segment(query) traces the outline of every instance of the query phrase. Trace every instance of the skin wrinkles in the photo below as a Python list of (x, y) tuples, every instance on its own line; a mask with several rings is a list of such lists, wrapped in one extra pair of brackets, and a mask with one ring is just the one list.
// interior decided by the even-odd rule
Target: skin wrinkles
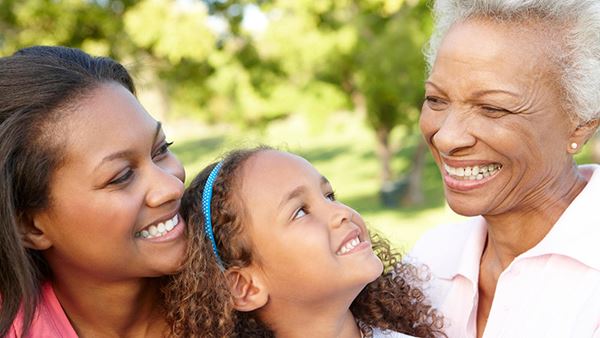
[[(484, 51), (483, 56), (477, 55), (466, 60), (450, 56), (444, 63), (450, 65), (444, 68), (441, 76), (436, 73), (435, 65), (427, 86), (427, 95), (438, 95), (448, 101), (448, 109), (456, 114), (448, 113), (442, 123), (446, 129), (451, 129), (440, 143), (445, 142), (445, 138), (452, 139), (452, 147), (446, 149), (438, 148), (443, 154), (455, 156), (472, 156), (480, 152), (475, 148), (489, 146), (488, 142), (503, 138), (511, 138), (514, 130), (524, 129), (524, 123), (533, 128), (547, 121), (545, 111), (548, 102), (556, 101), (557, 94), (555, 91), (541, 92), (542, 85), (548, 84), (549, 72), (539, 68), (544, 64), (536, 61), (523, 67), (534, 72), (520, 83), (508, 82), (496, 72), (488, 69), (485, 57), (498, 53), (502, 56), (495, 59), (506, 60), (507, 56), (500, 46), (494, 44), (491, 51)], [(490, 124), (480, 106), (484, 97), (474, 98), (474, 88), (488, 90), (502, 90), (517, 93), (519, 100), (513, 103), (508, 95), (493, 95), (499, 102), (499, 107), (513, 112), (494, 119)], [(521, 150), (528, 148), (535, 148), (535, 145), (546, 141), (546, 135), (539, 135), (534, 138), (528, 138), (520, 146)], [(491, 204), (497, 204), (513, 194), (515, 187), (505, 186)], [(495, 137), (477, 140), (469, 135), (477, 134), (477, 129), (486, 129), (482, 132)], [(472, 70), (470, 76), (463, 76), (452, 69), (460, 69), (461, 65)], [(515, 175), (514, 181), (524, 180), (525, 171)], [(535, 161), (541, 161), (544, 153), (534, 154)], [(540, 194), (533, 189), (531, 195), (534, 202)], [(506, 67), (508, 61), (499, 61), (498, 68)], [(543, 177), (553, 177), (552, 173), (544, 173)], [(542, 189), (550, 185), (546, 183), (538, 185)], [(522, 196), (515, 196), (517, 200), (529, 199)], [(503, 213), (507, 208), (502, 208), (495, 213)], [(441, 138), (439, 132), (430, 136)], [(522, 162), (521, 166), (527, 166), (527, 162)], [(450, 123), (459, 127), (451, 128)], [(547, 201), (539, 201), (540, 206)], [(465, 87), (469, 90), (456, 90)], [(446, 90), (437, 92), (441, 87)], [(554, 103), (555, 107), (561, 105)], [(512, 103), (516, 108), (512, 108)]]
[[(597, 125), (581, 127), (565, 110), (564, 94), (560, 84), (560, 74), (551, 48), (556, 42), (548, 42), (549, 31), (520, 22), (510, 25), (479, 19), (454, 24), (442, 42), (431, 75), (426, 84), (426, 99), (421, 113), (420, 126), (446, 183), (454, 180), (445, 172), (444, 163), (449, 161), (455, 167), (466, 167), (462, 163), (482, 161), (501, 165), (500, 169), (480, 186), (464, 190), (457, 190), (445, 184), (445, 193), (449, 206), (458, 213), (466, 216), (483, 215), (488, 225), (488, 235), (480, 265), (479, 288), (480, 294), (477, 318), (478, 337), (483, 334), (499, 276), (516, 257), (534, 246), (542, 240), (567, 207), (585, 186), (587, 181), (579, 171), (573, 159), (574, 150), (569, 148), (572, 142), (582, 145), (593, 133)], [(501, 109), (496, 111), (489, 106)]]

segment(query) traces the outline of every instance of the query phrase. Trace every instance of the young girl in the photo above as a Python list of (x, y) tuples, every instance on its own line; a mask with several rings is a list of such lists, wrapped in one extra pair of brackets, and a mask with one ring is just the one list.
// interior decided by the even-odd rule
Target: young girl
[(296, 155), (262, 147), (254, 149), (234, 151), (218, 163), (205, 168), (192, 182), (182, 200), (182, 215), (195, 231), (190, 237), (189, 256), (180, 273), (166, 291), (169, 310), (167, 318), (171, 323), (175, 337), (408, 337), (400, 332), (425, 338), (443, 335), (440, 330), (442, 319), (426, 302), (422, 292), (413, 285), (419, 281), (415, 268), (401, 262), (400, 257), (391, 250), (387, 242), (376, 236), (370, 238), (363, 220), (357, 212), (336, 200), (330, 183), (307, 161)]

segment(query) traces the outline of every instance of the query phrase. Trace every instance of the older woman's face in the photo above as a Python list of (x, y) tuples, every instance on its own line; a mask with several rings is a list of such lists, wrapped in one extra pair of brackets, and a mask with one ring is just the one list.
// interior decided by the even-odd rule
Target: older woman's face
[(430, 76), (426, 83), (426, 98), (420, 120), (421, 130), (442, 173), (447, 201), (452, 209), (463, 215), (494, 215), (518, 208), (532, 208), (543, 204), (548, 193), (572, 166), (572, 156), (568, 153), (569, 137), (575, 127), (563, 109), (557, 75), (548, 59), (546, 39), (537, 31), (480, 20), (473, 20), (454, 25), (443, 40)]

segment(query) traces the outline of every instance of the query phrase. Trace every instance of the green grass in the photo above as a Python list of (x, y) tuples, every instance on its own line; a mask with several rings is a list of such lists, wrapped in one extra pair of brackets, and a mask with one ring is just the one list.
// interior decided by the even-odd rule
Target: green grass
[[(464, 217), (455, 214), (447, 207), (444, 201), (440, 175), (429, 153), (423, 179), (426, 202), (424, 206), (408, 208), (404, 207), (386, 208), (379, 201), (379, 165), (374, 152), (375, 144), (373, 133), (366, 127), (358, 115), (347, 113), (340, 113), (329, 118), (325, 124), (314, 127), (298, 117), (274, 123), (265, 131), (245, 131), (235, 127), (208, 127), (193, 121), (174, 121), (165, 125), (167, 137), (175, 141), (173, 151), (181, 160), (185, 166), (189, 182), (203, 167), (216, 160), (227, 151), (240, 147), (249, 147), (265, 144), (296, 153), (306, 158), (324, 175), (331, 181), (338, 199), (360, 212), (369, 225), (385, 235), (396, 246), (407, 251), (427, 229), (439, 224), (458, 221)], [(394, 145), (398, 150), (392, 165), (397, 173), (411, 165), (408, 159), (416, 141), (413, 136), (403, 148), (399, 143)], [(577, 159), (581, 162), (589, 162), (589, 150), (585, 149)], [(396, 142), (403, 139), (401, 131), (393, 135)]]

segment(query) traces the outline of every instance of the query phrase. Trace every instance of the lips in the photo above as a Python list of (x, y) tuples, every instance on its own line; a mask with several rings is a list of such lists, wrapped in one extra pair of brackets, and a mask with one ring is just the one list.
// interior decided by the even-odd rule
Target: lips
[(179, 217), (176, 213), (174, 216), (164, 221), (161, 221), (154, 224), (150, 225), (139, 231), (135, 233), (135, 237), (148, 239), (149, 238), (156, 238), (161, 237), (165, 235), (174, 229), (179, 223)]
[(341, 256), (352, 252), (359, 247), (361, 243), (365, 242), (361, 240), (360, 235), (361, 233), (359, 229), (355, 229), (348, 234), (344, 239), (336, 251), (336, 255)]
[(443, 167), (447, 174), (458, 180), (465, 180), (478, 181), (491, 176), (495, 175), (503, 166), (499, 163), (492, 163), (482, 164), (470, 166), (451, 166), (443, 162)]
[(446, 187), (454, 191), (458, 191), (465, 192), (485, 186), (490, 180), (494, 179), (497, 174), (502, 170), (503, 166), (501, 163), (488, 161), (460, 161), (444, 158), (442, 158), (442, 171), (444, 182)]

